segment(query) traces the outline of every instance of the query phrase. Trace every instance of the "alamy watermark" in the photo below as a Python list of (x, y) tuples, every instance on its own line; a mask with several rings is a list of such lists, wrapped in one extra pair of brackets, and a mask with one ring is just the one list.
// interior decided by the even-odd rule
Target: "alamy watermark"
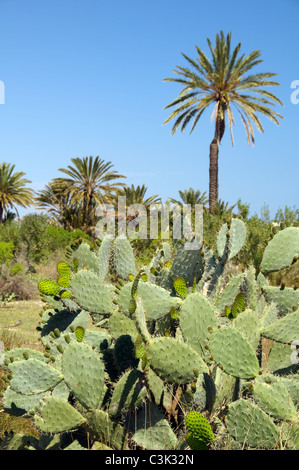
[(0, 104), (5, 104), (5, 87), (4, 82), (0, 80)]
[(289, 86), (293, 89), (295, 89), (296, 90), (292, 92), (291, 95), (290, 99), (292, 104), (298, 104), (299, 102), (299, 80), (295, 80), (291, 82), (291, 86)]
[(296, 340), (291, 343), (291, 348), (292, 352), (290, 358), (292, 364), (295, 365), (299, 364), (299, 340)]
[(187, 250), (196, 250), (201, 249), (203, 241), (203, 204), (197, 204), (193, 207), (189, 204), (184, 205), (165, 203), (156, 203), (146, 207), (141, 204), (135, 204), (127, 206), (125, 196), (120, 196), (118, 199), (117, 209), (114, 204), (98, 204), (96, 211), (96, 215), (98, 219), (95, 234), (97, 238), (102, 239), (106, 236), (114, 239), (116, 235), (116, 227), (118, 237), (133, 239), (160, 239), (179, 239), (184, 241), (184, 248)]

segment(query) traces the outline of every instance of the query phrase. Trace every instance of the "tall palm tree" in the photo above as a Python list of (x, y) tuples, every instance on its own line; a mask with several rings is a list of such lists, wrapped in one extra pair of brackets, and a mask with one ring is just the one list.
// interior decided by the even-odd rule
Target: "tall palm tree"
[(212, 58), (210, 61), (202, 50), (196, 46), (198, 56), (196, 61), (181, 53), (192, 67), (188, 68), (179, 66), (174, 71), (180, 78), (167, 78), (163, 80), (180, 83), (183, 87), (178, 97), (164, 108), (176, 107), (165, 122), (175, 119), (172, 129), (172, 136), (181, 125), (181, 132), (185, 129), (188, 123), (194, 121), (190, 133), (192, 133), (203, 113), (210, 105), (214, 105), (212, 116), (215, 122), (215, 130), (214, 137), (210, 145), (209, 192), (209, 212), (214, 212), (215, 203), (218, 199), (218, 158), (219, 146), (225, 131), (225, 119), (228, 119), (232, 143), (234, 145), (233, 132), (234, 118), (233, 109), (237, 111), (245, 128), (249, 147), (254, 144), (254, 138), (253, 123), (259, 131), (263, 132), (263, 128), (257, 113), (262, 114), (277, 124), (282, 116), (270, 107), (282, 103), (275, 95), (263, 88), (269, 86), (276, 86), (280, 83), (270, 80), (276, 73), (260, 73), (252, 74), (251, 70), (263, 61), (260, 58), (261, 54), (259, 50), (255, 50), (248, 55), (239, 55), (241, 42), (232, 51), (231, 46), (231, 33), (225, 37), (222, 31), (216, 35), (216, 45), (212, 46), (211, 41), (207, 39)]
[(66, 177), (55, 178), (52, 182), (60, 188), (62, 194), (70, 196), (70, 200), (72, 204), (81, 204), (83, 221), (83, 225), (87, 230), (95, 226), (96, 220), (96, 205), (111, 201), (113, 197), (113, 192), (125, 184), (111, 181), (126, 177), (112, 170), (113, 165), (109, 162), (102, 161), (98, 156), (95, 158), (91, 156), (89, 157), (70, 159), (74, 165), (59, 169)]
[(26, 186), (30, 181), (24, 178), (25, 174), (24, 172), (14, 172), (15, 166), (5, 162), (0, 164), (0, 223), (2, 223), (4, 217), (8, 216), (9, 210), (7, 209), (14, 209), (19, 217), (17, 206), (20, 206), (24, 208), (28, 207), (34, 203), (34, 191)]

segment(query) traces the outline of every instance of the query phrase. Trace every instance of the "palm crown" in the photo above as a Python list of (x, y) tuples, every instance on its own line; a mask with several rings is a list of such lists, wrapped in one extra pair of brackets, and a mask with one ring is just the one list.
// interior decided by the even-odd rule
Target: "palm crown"
[(0, 224), (4, 218), (2, 217), (8, 213), (8, 208), (13, 209), (18, 213), (16, 206), (20, 206), (24, 208), (28, 207), (33, 203), (34, 191), (26, 186), (27, 184), (32, 182), (24, 178), (25, 174), (24, 172), (14, 172), (15, 166), (5, 162), (0, 164)]
[[(207, 39), (211, 57), (210, 61), (204, 52), (196, 45), (198, 57), (195, 61), (182, 53), (183, 57), (187, 60), (191, 68), (178, 66), (174, 72), (180, 76), (176, 78), (167, 78), (163, 80), (180, 83), (183, 87), (178, 97), (164, 108), (176, 107), (175, 109), (165, 121), (164, 124), (173, 119), (172, 135), (180, 126), (182, 131), (193, 121), (190, 134), (194, 130), (201, 116), (209, 106), (213, 105), (212, 117), (215, 122), (215, 134), (212, 143), (215, 147), (210, 149), (210, 185), (209, 201), (212, 207), (218, 199), (218, 147), (224, 134), (226, 115), (229, 125), (232, 143), (234, 146), (233, 129), (235, 122), (234, 112), (237, 112), (245, 128), (248, 144), (254, 144), (254, 125), (263, 133), (263, 128), (258, 114), (265, 116), (277, 124), (282, 116), (273, 110), (273, 106), (282, 103), (275, 95), (263, 87), (280, 85), (271, 79), (276, 73), (261, 73), (251, 74), (251, 70), (263, 61), (260, 58), (261, 54), (259, 50), (255, 50), (248, 55), (240, 54), (241, 42), (232, 50), (231, 45), (231, 33), (225, 37), (222, 31), (216, 37), (215, 47), (212, 46), (211, 41)], [(211, 153), (213, 153), (214, 162), (211, 162)]]
[(91, 157), (77, 158), (70, 159), (74, 165), (58, 170), (64, 173), (67, 177), (55, 178), (53, 181), (54, 185), (61, 189), (62, 194), (70, 196), (71, 203), (78, 203), (82, 205), (84, 221), (87, 226), (92, 226), (95, 222), (95, 216), (96, 204), (100, 204), (112, 200), (113, 196), (112, 192), (123, 185), (123, 183), (111, 182), (126, 177), (121, 175), (116, 171), (110, 169), (114, 166), (109, 162), (105, 162), (98, 157), (95, 158)]

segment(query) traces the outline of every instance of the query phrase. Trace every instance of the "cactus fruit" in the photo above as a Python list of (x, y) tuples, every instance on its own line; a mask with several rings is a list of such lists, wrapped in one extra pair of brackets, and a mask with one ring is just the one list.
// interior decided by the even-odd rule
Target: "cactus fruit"
[(38, 288), (39, 290), (42, 294), (52, 296), (59, 295), (61, 289), (59, 285), (54, 280), (50, 279), (45, 279), (41, 281), (40, 281), (38, 285)]
[(214, 441), (215, 437), (210, 425), (207, 419), (200, 413), (195, 411), (191, 411), (186, 415), (185, 420), (185, 425), (188, 431), (186, 439), (190, 447), (195, 450), (199, 448), (203, 448), (209, 444)]

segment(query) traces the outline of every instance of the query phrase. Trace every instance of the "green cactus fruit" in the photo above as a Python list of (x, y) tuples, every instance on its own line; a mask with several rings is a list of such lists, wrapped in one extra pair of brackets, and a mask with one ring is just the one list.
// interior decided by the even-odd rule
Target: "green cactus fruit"
[(85, 334), (85, 329), (81, 326), (77, 326), (75, 329), (75, 335), (76, 339), (78, 342), (82, 342), (83, 339)]
[(60, 295), (61, 299), (70, 299), (74, 296), (72, 296), (71, 292), (70, 292), (66, 290), (64, 290)]
[(180, 297), (185, 298), (187, 297), (187, 289), (186, 284), (183, 278), (182, 277), (178, 277), (174, 279), (173, 284), (174, 288), (176, 292)]
[(186, 441), (189, 446), (192, 450), (208, 450), (208, 448), (207, 444), (203, 441), (195, 437), (194, 437), (192, 433), (188, 432), (186, 436)]
[(70, 281), (68, 277), (64, 276), (60, 276), (57, 281), (57, 283), (60, 287), (65, 288), (71, 287), (70, 286)]
[(57, 271), (61, 277), (68, 279), (72, 278), (71, 277), (71, 271), (69, 265), (64, 261), (59, 261), (57, 265)]
[(186, 415), (185, 420), (185, 424), (187, 429), (193, 437), (207, 444), (212, 442), (215, 438), (211, 427), (207, 419), (200, 413), (196, 411), (191, 411)]
[(38, 285), (38, 288), (39, 290), (42, 294), (52, 296), (59, 295), (60, 291), (61, 290), (59, 285), (52, 279), (45, 279), (41, 281), (40, 281)]

